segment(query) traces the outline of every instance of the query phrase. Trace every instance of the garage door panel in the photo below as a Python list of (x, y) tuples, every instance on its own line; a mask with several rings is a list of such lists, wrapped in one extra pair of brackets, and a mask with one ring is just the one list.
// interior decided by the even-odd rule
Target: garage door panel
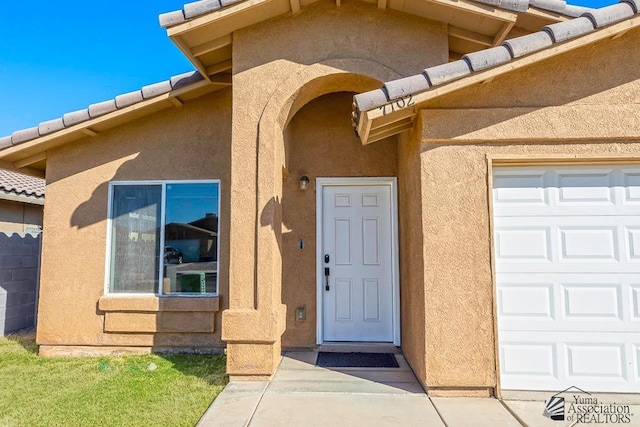
[(622, 177), (622, 184), (624, 189), (623, 194), (624, 198), (622, 203), (629, 204), (640, 204), (640, 168), (636, 169), (621, 169)]
[(566, 367), (567, 379), (575, 379), (576, 381), (584, 378), (589, 379), (606, 378), (614, 381), (627, 380), (628, 374), (627, 365), (625, 355), (625, 345), (622, 343), (605, 343), (597, 344), (593, 343), (592, 337), (586, 337), (588, 343), (579, 343), (571, 342), (566, 344), (566, 357), (567, 365)]
[(614, 177), (611, 170), (601, 170), (597, 172), (581, 172), (573, 171), (557, 172), (558, 179), (557, 196), (558, 205), (568, 204), (585, 203), (597, 205), (611, 205), (615, 204), (614, 195)]
[(640, 384), (640, 342), (636, 343), (638, 344), (633, 345), (633, 356), (634, 376), (635, 376), (634, 380), (639, 384)]
[[(519, 272), (529, 271), (546, 272), (633, 272), (640, 271), (640, 216), (625, 217), (581, 217), (577, 218), (565, 217), (544, 218), (538, 217), (522, 217), (495, 218), (495, 226), (496, 272)], [(580, 264), (577, 268), (572, 264)]]
[(619, 261), (617, 250), (618, 246), (617, 241), (617, 233), (615, 227), (599, 227), (587, 226), (577, 227), (574, 226), (570, 227), (559, 227), (558, 230), (560, 234), (560, 261), (578, 262), (581, 261), (587, 262), (598, 261), (608, 262), (609, 261)]
[(622, 297), (621, 284), (609, 283), (600, 283), (568, 284), (564, 283), (560, 285), (563, 291), (562, 315), (561, 320), (575, 321), (622, 320)]
[[(522, 168), (503, 168), (495, 170), (493, 179), (494, 185), (493, 208), (496, 216), (521, 216), (523, 207), (527, 208), (529, 216), (548, 216), (569, 215), (573, 216), (592, 215), (637, 215), (640, 207), (640, 168), (622, 169), (575, 168), (570, 167), (557, 170), (537, 170), (533, 173), (523, 172)], [(588, 213), (584, 208), (589, 208)]]
[(551, 381), (558, 380), (558, 366), (557, 343), (551, 341), (529, 342), (509, 341), (507, 337), (500, 346), (501, 371), (502, 375), (514, 376), (522, 378)]
[(502, 228), (496, 229), (496, 245), (497, 255), (499, 259), (525, 262), (541, 262), (550, 263), (552, 250), (551, 235), (551, 228), (547, 226), (532, 226), (528, 227), (520, 227)]
[(624, 228), (625, 246), (625, 253), (627, 262), (635, 263), (640, 262), (640, 227), (634, 226), (628, 226)]
[(533, 319), (534, 322), (547, 321), (553, 321), (555, 317), (554, 286), (552, 283), (503, 283), (498, 289), (498, 308), (500, 315), (506, 319), (513, 318), (516, 320), (525, 320)]
[(637, 344), (630, 344), (640, 340), (640, 333), (576, 332), (531, 332), (524, 339), (521, 332), (502, 332), (499, 345), (501, 382), (502, 389), (554, 390), (558, 391), (571, 386), (576, 386), (588, 391), (619, 392), (640, 392), (640, 375), (637, 362), (640, 348)]
[[(640, 214), (640, 202), (633, 205), (629, 204), (617, 205), (595, 205), (586, 207), (577, 205), (565, 206), (560, 210), (557, 205), (526, 205), (526, 212), (529, 217), (571, 217), (594, 216), (616, 216), (620, 215), (633, 216)], [(522, 213), (524, 206), (506, 205), (494, 206), (494, 215), (500, 215), (500, 218), (507, 217), (519, 217)], [(588, 212), (585, 212), (585, 208), (588, 208)]]
[(497, 304), (500, 331), (598, 331), (627, 332), (640, 331), (640, 314), (637, 306), (640, 302), (640, 274), (523, 274), (503, 273), (497, 277)]
[[(494, 177), (494, 185), (496, 189), (494, 193), (494, 206), (528, 205), (545, 207), (549, 205), (548, 196), (549, 192), (547, 189), (550, 183), (545, 179), (546, 171), (527, 170), (526, 173)], [(637, 195), (640, 199), (640, 194)]]
[(574, 385), (589, 391), (640, 392), (640, 166), (606, 166), (564, 167), (553, 168), (508, 167), (494, 169), (493, 209), (499, 351), (502, 389), (560, 390)]
[[(631, 298), (630, 296), (631, 304), (631, 320), (640, 322), (640, 284), (631, 284), (630, 286)], [(637, 326), (640, 328), (640, 325)]]

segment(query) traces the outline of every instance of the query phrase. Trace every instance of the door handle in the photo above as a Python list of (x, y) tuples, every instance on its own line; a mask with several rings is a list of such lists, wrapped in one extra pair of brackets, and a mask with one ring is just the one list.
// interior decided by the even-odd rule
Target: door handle
[(325, 266), (324, 271), (326, 285), (325, 286), (325, 290), (328, 291), (330, 290), (329, 282), (330, 268)]

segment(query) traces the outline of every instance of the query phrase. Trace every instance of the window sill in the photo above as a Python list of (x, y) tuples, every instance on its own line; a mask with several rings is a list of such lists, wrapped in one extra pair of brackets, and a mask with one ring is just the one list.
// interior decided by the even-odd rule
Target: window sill
[(220, 297), (176, 297), (148, 295), (106, 295), (101, 297), (98, 303), (98, 309), (104, 313), (104, 333), (139, 333), (143, 334), (166, 333), (215, 333), (215, 313), (219, 311), (219, 303)]
[(219, 311), (219, 296), (168, 296), (146, 295), (133, 295), (121, 294), (119, 295), (105, 295), (100, 298), (98, 304), (98, 310), (105, 312), (162, 312), (166, 311), (171, 312), (215, 312)]

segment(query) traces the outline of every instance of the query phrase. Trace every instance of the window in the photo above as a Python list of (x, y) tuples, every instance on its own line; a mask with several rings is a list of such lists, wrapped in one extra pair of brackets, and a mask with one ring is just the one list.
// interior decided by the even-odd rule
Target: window
[(110, 192), (107, 289), (108, 293), (151, 293), (181, 295), (217, 294), (218, 278), (219, 181), (166, 181), (162, 182), (110, 182)]

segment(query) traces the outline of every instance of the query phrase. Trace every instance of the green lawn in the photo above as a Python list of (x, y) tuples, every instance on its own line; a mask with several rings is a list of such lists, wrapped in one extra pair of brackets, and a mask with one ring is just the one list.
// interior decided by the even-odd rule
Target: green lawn
[(198, 355), (152, 355), (94, 358), (39, 358), (32, 335), (19, 335), (4, 338), (0, 337), (0, 426), (164, 426), (194, 426), (225, 384), (225, 360), (223, 356)]

